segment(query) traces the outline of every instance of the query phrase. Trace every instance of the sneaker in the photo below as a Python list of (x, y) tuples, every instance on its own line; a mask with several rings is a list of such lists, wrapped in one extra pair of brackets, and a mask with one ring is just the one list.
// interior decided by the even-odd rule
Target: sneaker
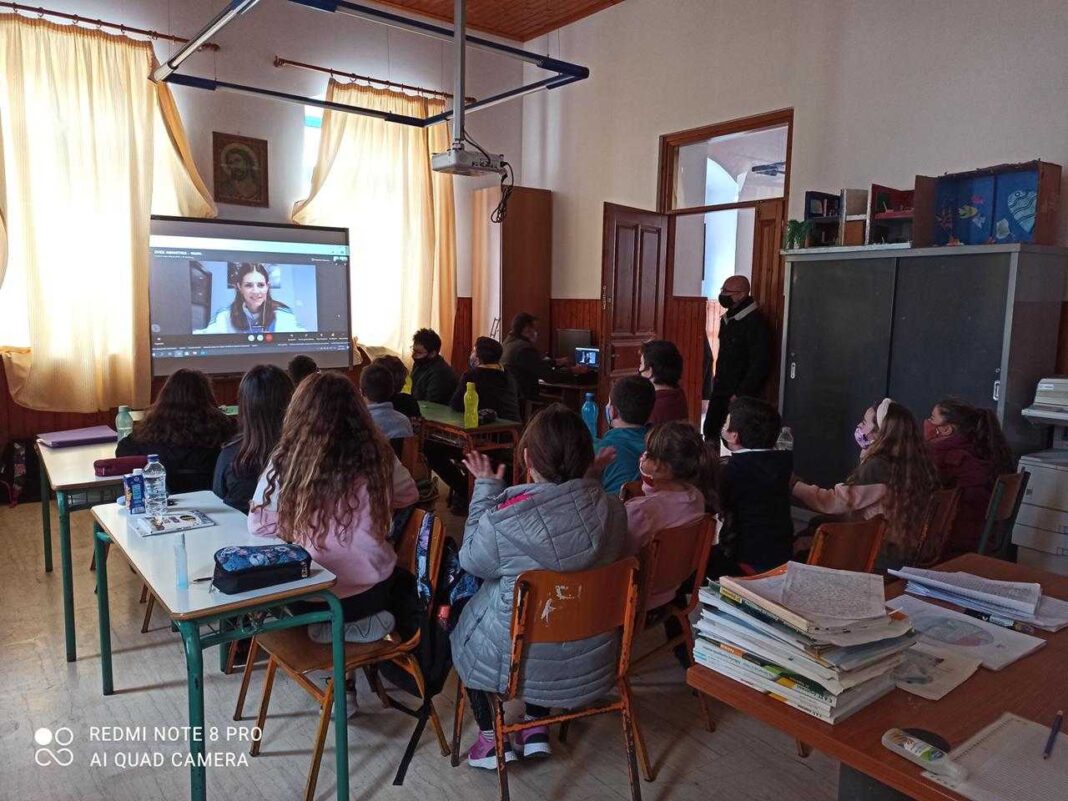
[(548, 726), (542, 725), (520, 731), (516, 734), (518, 751), (524, 759), (534, 757), (547, 757), (551, 755)]
[[(346, 642), (361, 643), (369, 643), (378, 641), (385, 637), (393, 631), (395, 624), (395, 617), (388, 611), (384, 610), (375, 614), (359, 620), (346, 623), (344, 627), (344, 638)], [(332, 641), (331, 630), (331, 624), (327, 622), (310, 624), (308, 628), (308, 636), (314, 643), (329, 645)]]
[[(497, 759), (495, 749), (495, 740), (493, 735), (480, 732), (478, 737), (469, 752), (467, 760), (468, 765), (472, 767), (493, 770), (497, 770)], [(517, 756), (512, 748), (510, 740), (505, 737), (505, 764), (517, 761)]]

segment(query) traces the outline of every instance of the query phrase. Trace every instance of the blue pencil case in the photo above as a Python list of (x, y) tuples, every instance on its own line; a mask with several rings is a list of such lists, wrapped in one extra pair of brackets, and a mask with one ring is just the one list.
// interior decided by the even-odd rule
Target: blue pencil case
[(228, 546), (217, 551), (214, 556), (213, 586), (223, 594), (235, 594), (307, 578), (310, 574), (311, 556), (303, 547), (291, 544), (272, 544), (259, 546)]

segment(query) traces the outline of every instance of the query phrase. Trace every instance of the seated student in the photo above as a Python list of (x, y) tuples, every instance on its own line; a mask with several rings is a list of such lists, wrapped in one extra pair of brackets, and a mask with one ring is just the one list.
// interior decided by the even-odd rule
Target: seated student
[(513, 377), (505, 372), (500, 362), (503, 350), (499, 342), (489, 337), (478, 337), (472, 349), (469, 362), (470, 369), (463, 374), (450, 401), (450, 406), (456, 411), (463, 411), (467, 383), (474, 383), (479, 400), (478, 410), (489, 409), (494, 411), (498, 418), (515, 421), (520, 420), (519, 405), (516, 383)]
[[(412, 505), (419, 499), (415, 484), (373, 422), (365, 404), (349, 380), (337, 373), (319, 373), (307, 379), (295, 392), (284, 422), (281, 437), (256, 487), (250, 506), (249, 531), (255, 535), (272, 536), (303, 546), (316, 562), (338, 576), (332, 591), (339, 599), (344, 613), (346, 641), (372, 642), (388, 634), (395, 623), (389, 609), (396, 575), (396, 552), (386, 538), (390, 528), (392, 510)], [(310, 626), (310, 637), (317, 642), (330, 641), (329, 622)], [(299, 611), (310, 608), (303, 604), (290, 604)]]
[[(531, 483), (505, 489), (503, 466), (494, 471), (484, 454), (469, 453), (464, 463), (477, 479), (458, 562), (469, 573), (485, 581), (464, 609), (451, 638), (454, 666), (466, 688), (480, 733), (468, 755), (468, 765), (495, 770), (497, 766), (490, 695), (505, 692), (509, 675), (509, 636), (514, 582), (526, 570), (579, 571), (606, 565), (619, 558), (626, 534), (626, 515), (620, 501), (605, 494), (595, 479), (585, 477), (594, 460), (592, 438), (579, 416), (558, 403), (543, 410), (531, 420), (518, 447), (518, 456), (525, 461)], [(570, 709), (588, 704), (613, 691), (617, 656), (614, 635), (601, 635), (577, 642), (532, 644), (518, 691), (526, 703), (526, 714), (534, 718), (548, 716), (550, 707)], [(518, 748), (524, 757), (550, 754), (547, 726), (540, 726), (518, 734)], [(505, 737), (505, 760), (515, 760), (511, 744)]]
[(977, 550), (991, 494), (998, 475), (1015, 471), (1013, 455), (1001, 429), (997, 416), (992, 410), (977, 408), (959, 399), (948, 398), (938, 402), (923, 425), (928, 452), (937, 471), (941, 485), (948, 488), (960, 488), (962, 493), (944, 559)]
[(868, 519), (881, 514), (887, 519), (888, 525), (883, 547), (876, 564), (878, 570), (902, 566), (912, 557), (918, 544), (915, 540), (930, 495), (937, 487), (936, 473), (926, 451), (919, 426), (907, 408), (887, 398), (868, 409), (853, 433), (862, 454), (858, 466), (844, 483), (837, 484), (833, 489), (825, 489), (797, 480), (792, 489), (793, 498), (815, 511), (843, 519)]
[(639, 479), (639, 459), (645, 450), (645, 440), (650, 428), (647, 424), (655, 402), (655, 391), (651, 382), (639, 375), (624, 376), (613, 384), (605, 411), (610, 428), (595, 444), (595, 449), (598, 453), (607, 448), (615, 448), (615, 457), (602, 473), (602, 485), (609, 494), (618, 495), (623, 484)]
[(290, 360), (287, 367), (288, 372), (294, 387), (299, 386), (304, 379), (319, 372), (318, 364), (310, 357), (306, 355), (297, 355)]
[(213, 490), (226, 504), (246, 514), (258, 480), (281, 434), (283, 420), (294, 390), (293, 383), (286, 371), (272, 365), (257, 365), (246, 372), (241, 381), (238, 392), (238, 437), (225, 445), (220, 452), (214, 471)]
[(791, 480), (793, 467), (792, 452), (774, 447), (782, 425), (781, 416), (771, 404), (757, 398), (739, 397), (730, 402), (728, 416), (721, 433), (722, 440), (731, 453), (722, 468), (720, 479), (720, 504), (723, 523), (710, 563), (709, 576), (763, 573), (792, 559), (794, 531), (791, 515)]
[(171, 494), (211, 489), (214, 470), (221, 446), (234, 436), (237, 423), (219, 409), (208, 378), (200, 371), (182, 368), (170, 375), (153, 403), (146, 411), (142, 420), (134, 423), (132, 433), (117, 444), (116, 456), (144, 455), (157, 454), (167, 473), (167, 490)]
[(409, 374), (406, 366), (399, 357), (391, 355), (376, 357), (372, 363), (386, 367), (393, 374), (394, 384), (394, 394), (390, 397), (390, 402), (396, 411), (400, 412), (411, 419), (422, 417), (418, 403), (411, 394), (403, 391), (406, 382)]
[(651, 340), (642, 344), (640, 352), (639, 374), (649, 379), (656, 390), (656, 402), (649, 420), (650, 425), (676, 420), (689, 420), (689, 411), (685, 393), (679, 385), (683, 369), (683, 358), (674, 343), (664, 340)]
[(425, 328), (417, 331), (413, 336), (413, 343), (411, 353), (414, 365), (411, 375), (412, 379), (412, 395), (416, 401), (426, 401), (447, 405), (457, 385), (456, 373), (440, 353), (442, 343), (438, 334), (433, 330)]
[(371, 364), (362, 370), (360, 377), (360, 389), (371, 417), (377, 427), (389, 441), (414, 436), (414, 432), (409, 418), (395, 409), (390, 401), (394, 388), (394, 378), (392, 373), (382, 365)]

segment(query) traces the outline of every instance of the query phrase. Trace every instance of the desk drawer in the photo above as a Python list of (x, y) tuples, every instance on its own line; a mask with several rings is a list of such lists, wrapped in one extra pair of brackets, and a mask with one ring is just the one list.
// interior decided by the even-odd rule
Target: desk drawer
[(1030, 527), (1060, 534), (1068, 535), (1068, 512), (1025, 503), (1020, 506), (1017, 523)]
[(1023, 502), (1029, 504), (1068, 511), (1068, 472), (1058, 470), (1036, 469), (1032, 467)]

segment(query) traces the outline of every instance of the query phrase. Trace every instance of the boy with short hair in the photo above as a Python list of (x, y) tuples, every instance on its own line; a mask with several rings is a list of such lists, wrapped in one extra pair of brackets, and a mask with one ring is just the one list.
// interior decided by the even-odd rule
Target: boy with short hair
[(648, 423), (656, 401), (656, 390), (650, 380), (638, 375), (631, 375), (619, 379), (611, 388), (609, 402), (605, 410), (610, 429), (595, 445), (596, 452), (612, 446), (616, 452), (615, 458), (605, 469), (602, 475), (602, 486), (608, 494), (617, 495), (624, 483), (639, 479), (639, 460), (645, 449), (645, 439), (650, 427)]
[(411, 374), (413, 385), (412, 394), (416, 401), (425, 401), (442, 404), (448, 404), (457, 385), (457, 377), (451, 366), (441, 354), (442, 342), (440, 337), (433, 329), (423, 328), (413, 334), (411, 354), (414, 366)]
[(514, 378), (506, 372), (501, 364), (503, 349), (501, 343), (491, 337), (477, 337), (469, 358), (469, 370), (464, 373), (450, 401), (451, 408), (456, 411), (463, 411), (467, 383), (474, 383), (479, 400), (478, 410), (492, 409), (500, 419), (520, 421), (520, 416), (517, 385)]
[(360, 380), (360, 389), (367, 403), (367, 407), (374, 422), (388, 440), (401, 439), (415, 435), (409, 418), (394, 409), (390, 399), (394, 393), (394, 378), (389, 369), (382, 365), (372, 363), (361, 371)]
[(792, 452), (775, 448), (782, 424), (778, 411), (765, 401), (749, 397), (739, 397), (730, 402), (727, 419), (721, 431), (722, 440), (731, 453), (721, 472), (720, 502), (724, 523), (710, 561), (709, 572), (711, 576), (759, 573), (776, 567), (791, 559), (794, 533), (791, 511), (790, 481), (792, 474)]
[(399, 357), (392, 355), (386, 355), (375, 358), (371, 364), (380, 365), (387, 368), (393, 376), (394, 382), (394, 393), (391, 397), (390, 401), (395, 410), (402, 413), (410, 419), (422, 417), (418, 403), (411, 394), (403, 391), (409, 372), (407, 367)]

